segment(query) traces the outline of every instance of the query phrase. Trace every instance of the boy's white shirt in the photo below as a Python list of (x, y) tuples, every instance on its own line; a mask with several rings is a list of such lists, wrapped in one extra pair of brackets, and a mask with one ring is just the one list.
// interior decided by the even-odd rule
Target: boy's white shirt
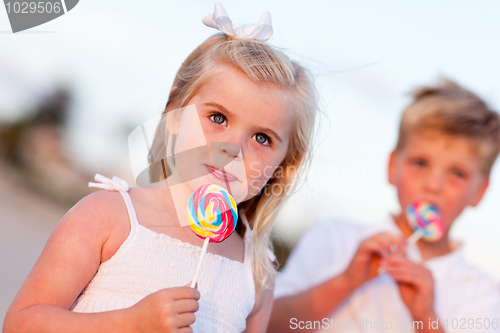
[[(388, 232), (400, 237), (401, 233), (393, 221), (392, 217), (388, 216), (381, 222), (374, 225), (357, 225), (346, 220), (334, 219), (318, 221), (302, 238), (292, 253), (284, 269), (277, 277), (274, 295), (278, 298), (298, 293), (309, 289), (343, 272), (348, 266), (360, 243), (367, 238), (380, 232)], [(445, 319), (449, 319), (447, 332), (500, 332), (500, 328), (485, 330), (474, 328), (469, 331), (467, 322), (468, 318), (484, 323), (486, 318), (500, 322), (500, 287), (489, 277), (478, 269), (466, 262), (460, 247), (450, 253), (428, 260), (424, 264), (432, 273), (435, 283), (435, 311), (439, 319), (439, 327), (444, 327)], [(357, 289), (348, 297), (330, 317), (321, 322), (322, 332), (332, 331), (339, 332), (415, 332), (408, 326), (414, 321), (401, 298), (396, 283), (388, 274), (382, 274)], [(413, 260), (420, 261), (420, 251), (416, 245), (408, 249)], [(292, 328), (300, 324), (296, 320), (290, 322)], [(466, 324), (461, 328), (461, 318), (466, 319)], [(372, 322), (371, 330), (367, 320)], [(306, 327), (307, 323), (303, 322), (301, 327)], [(453, 317), (459, 321), (452, 323)], [(364, 319), (363, 326), (359, 319)], [(453, 329), (452, 324), (459, 327)], [(393, 328), (387, 329), (390, 324)]]

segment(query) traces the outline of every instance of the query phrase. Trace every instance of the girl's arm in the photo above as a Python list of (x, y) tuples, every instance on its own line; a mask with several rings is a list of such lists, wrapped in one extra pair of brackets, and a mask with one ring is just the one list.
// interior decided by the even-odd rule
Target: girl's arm
[(269, 322), (273, 305), (274, 279), (271, 282), (270, 289), (265, 289), (260, 292), (256, 295), (255, 305), (252, 313), (248, 316), (246, 326), (245, 333), (257, 333), (266, 332), (267, 327)]
[[(97, 313), (85, 314), (73, 312), (68, 310), (79, 294), (94, 276), (101, 262), (110, 258), (124, 241), (130, 232), (130, 225), (123, 200), (118, 192), (104, 191), (90, 195), (81, 201), (64, 216), (51, 235), (39, 259), (21, 287), (5, 317), (3, 332), (103, 332), (156, 331), (163, 325), (178, 326), (188, 326), (194, 318), (192, 311), (196, 311), (199, 295), (198, 291), (187, 287), (165, 289), (150, 295), (132, 307), (127, 309)], [(190, 327), (186, 327), (185, 331), (189, 332)]]

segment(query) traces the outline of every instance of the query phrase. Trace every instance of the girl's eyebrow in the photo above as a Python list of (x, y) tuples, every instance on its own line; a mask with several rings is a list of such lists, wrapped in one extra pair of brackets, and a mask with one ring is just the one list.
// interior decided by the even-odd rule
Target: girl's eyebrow
[(225, 113), (231, 116), (233, 116), (233, 114), (224, 107), (221, 105), (217, 103), (213, 102), (208, 102), (203, 104), (206, 106), (211, 106), (219, 109)]
[[(209, 102), (202, 104), (206, 106), (211, 106), (219, 109), (220, 110), (224, 113), (230, 115), (228, 116), (233, 116), (233, 113), (232, 113), (226, 109), (226, 108), (219, 104), (214, 102)], [(272, 134), (280, 143), (283, 143), (283, 141), (281, 137), (274, 131), (272, 129), (266, 128), (260, 128), (260, 130), (264, 132), (268, 132)]]

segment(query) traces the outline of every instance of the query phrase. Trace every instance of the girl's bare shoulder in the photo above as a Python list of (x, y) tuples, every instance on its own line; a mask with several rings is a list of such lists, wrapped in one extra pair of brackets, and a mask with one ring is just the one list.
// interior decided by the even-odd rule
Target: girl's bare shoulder
[(85, 197), (69, 210), (59, 223), (59, 226), (66, 230), (73, 230), (80, 233), (84, 236), (90, 237), (94, 239), (98, 239), (102, 242), (101, 261), (102, 263), (111, 257), (125, 240), (130, 232), (130, 224), (127, 210), (125, 202), (121, 194), (116, 191), (103, 190), (91, 194)]
[(102, 190), (91, 194), (83, 198), (74, 206), (70, 209), (63, 219), (66, 218), (77, 221), (84, 221), (90, 225), (94, 225), (102, 227), (110, 227), (123, 217), (128, 218), (126, 207), (124, 200), (120, 193), (117, 191)]

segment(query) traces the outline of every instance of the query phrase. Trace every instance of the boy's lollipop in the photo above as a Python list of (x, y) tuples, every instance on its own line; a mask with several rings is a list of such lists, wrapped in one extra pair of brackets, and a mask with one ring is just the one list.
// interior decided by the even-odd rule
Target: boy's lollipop
[(407, 206), (406, 213), (407, 218), (414, 232), (407, 240), (408, 245), (414, 244), (421, 238), (426, 241), (431, 242), (435, 242), (441, 239), (444, 233), (444, 226), (442, 220), (441, 214), (437, 207), (425, 200), (421, 200)]
[(195, 286), (199, 272), (209, 241), (217, 243), (222, 242), (232, 234), (236, 227), (238, 217), (236, 204), (232, 196), (223, 188), (217, 185), (207, 184), (198, 188), (191, 196), (188, 205), (187, 212), (189, 224), (196, 235), (205, 240), (202, 249), (200, 257), (191, 286)]

